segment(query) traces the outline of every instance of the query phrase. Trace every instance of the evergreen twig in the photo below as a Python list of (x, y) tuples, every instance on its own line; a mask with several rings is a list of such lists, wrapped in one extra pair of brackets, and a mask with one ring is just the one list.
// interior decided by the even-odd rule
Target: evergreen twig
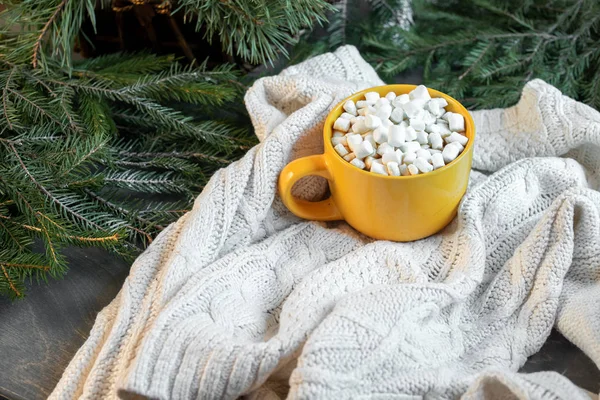
[[(414, 0), (415, 26), (409, 32), (393, 27), (377, 30), (365, 39), (363, 50), (382, 75), (394, 75), (411, 68), (424, 66), (425, 84), (446, 92), (471, 106), (488, 108), (512, 105), (517, 101), (523, 84), (534, 78), (542, 78), (567, 94), (600, 110), (600, 97), (597, 92), (597, 66), (600, 62), (600, 4), (597, 0), (532, 0), (526, 3), (516, 0), (497, 2), (490, 0), (463, 0), (459, 2), (430, 2), (426, 0)], [(390, 40), (392, 36), (398, 37), (399, 41)]]

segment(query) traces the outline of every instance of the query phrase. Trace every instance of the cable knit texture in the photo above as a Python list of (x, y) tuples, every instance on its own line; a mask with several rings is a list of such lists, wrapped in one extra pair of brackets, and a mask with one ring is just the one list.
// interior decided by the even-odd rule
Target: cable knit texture
[[(377, 242), (358, 234), (343, 222), (324, 224), (297, 219), (283, 206), (275, 191), (279, 172), (291, 159), (322, 152), (321, 134), (326, 113), (343, 98), (359, 90), (383, 83), (353, 47), (346, 46), (257, 81), (244, 98), (260, 143), (241, 159), (215, 174), (189, 213), (165, 230), (136, 261), (118, 297), (99, 314), (89, 338), (68, 366), (51, 399), (83, 398), (234, 399), (245, 394), (247, 399), (499, 399), (587, 399), (583, 391), (555, 372), (521, 374), (517, 372), (529, 356), (538, 351), (554, 326), (600, 366), (600, 161), (600, 113), (570, 99), (540, 79), (526, 84), (520, 102), (512, 108), (473, 112), (477, 133), (470, 186), (454, 221), (439, 234), (413, 243)], [(326, 187), (320, 178), (306, 178), (294, 189), (297, 195), (311, 200), (323, 197)]]

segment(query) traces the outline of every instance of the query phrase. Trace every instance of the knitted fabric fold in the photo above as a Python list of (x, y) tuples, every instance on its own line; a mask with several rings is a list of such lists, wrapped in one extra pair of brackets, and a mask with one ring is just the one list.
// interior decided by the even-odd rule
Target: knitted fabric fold
[[(357, 91), (384, 83), (353, 47), (347, 46), (286, 69), (280, 75), (257, 80), (244, 99), (260, 143), (232, 165), (215, 173), (190, 212), (162, 232), (143, 255), (136, 260), (119, 295), (98, 316), (89, 338), (70, 363), (50, 399), (82, 398), (233, 399), (244, 395), (250, 399), (483, 399), (506, 398), (533, 399), (589, 399), (582, 390), (555, 372), (517, 373), (527, 358), (538, 351), (554, 326), (600, 366), (600, 113), (567, 97), (541, 80), (529, 81), (518, 104), (510, 108), (472, 112), (477, 130), (470, 186), (454, 221), (439, 234), (413, 243), (376, 242), (356, 232), (343, 222), (319, 223), (297, 219), (282, 204), (276, 193), (278, 173), (292, 159), (323, 152), (322, 127), (328, 111), (345, 97)], [(309, 177), (298, 183), (294, 194), (307, 199), (320, 199), (327, 191), (321, 178)]]

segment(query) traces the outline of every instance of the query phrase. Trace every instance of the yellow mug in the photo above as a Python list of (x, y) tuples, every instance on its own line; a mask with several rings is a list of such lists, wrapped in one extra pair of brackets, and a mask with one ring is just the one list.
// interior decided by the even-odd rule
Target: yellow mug
[[(473, 120), (466, 108), (453, 98), (436, 90), (428, 89), (431, 97), (444, 97), (448, 103), (446, 110), (463, 115), (465, 119), (466, 136), (470, 138), (463, 152), (453, 161), (444, 167), (428, 173), (412, 176), (385, 176), (362, 170), (350, 164), (337, 154), (331, 143), (333, 122), (343, 113), (343, 104), (348, 100), (362, 100), (366, 92), (374, 91), (383, 96), (391, 90), (398, 95), (412, 91), (416, 85), (385, 85), (364, 90), (345, 99), (330, 112), (324, 123), (324, 154), (300, 158), (289, 163), (280, 173), (278, 187), (282, 200), (289, 210), (301, 218), (325, 221), (344, 220), (356, 230), (376, 239), (399, 241), (413, 241), (435, 234), (449, 224), (456, 214), (460, 201), (466, 190), (470, 173), (475, 135), (475, 128)], [(312, 202), (294, 198), (291, 193), (292, 185), (306, 175), (317, 175), (328, 179), (331, 196), (324, 201)]]

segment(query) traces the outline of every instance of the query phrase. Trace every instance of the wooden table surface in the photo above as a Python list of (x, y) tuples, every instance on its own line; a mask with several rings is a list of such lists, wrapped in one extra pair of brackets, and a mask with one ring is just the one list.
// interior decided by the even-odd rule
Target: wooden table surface
[(64, 251), (72, 267), (63, 280), (50, 280), (48, 285), (42, 284), (29, 291), (25, 299), (12, 303), (4, 298), (0, 298), (0, 398), (5, 397), (11, 400), (26, 400), (44, 399), (49, 395), (60, 378), (64, 369), (87, 337), (98, 312), (114, 298), (128, 274), (129, 264), (100, 249), (89, 248), (85, 249), (72, 248)]
[[(0, 299), (0, 400), (3, 396), (10, 400), (29, 400), (44, 399), (49, 395), (61, 376), (63, 370), (86, 338), (93, 324), (96, 315), (116, 295), (128, 273), (129, 265), (99, 249), (67, 249), (67, 254), (72, 266), (64, 280), (52, 281), (47, 285), (41, 285), (30, 291), (27, 298), (12, 304), (6, 299)], [(530, 372), (545, 370), (554, 370), (566, 376), (583, 388), (595, 393), (600, 392), (600, 373), (592, 361), (557, 332), (553, 332), (540, 352), (529, 359), (521, 371)]]

